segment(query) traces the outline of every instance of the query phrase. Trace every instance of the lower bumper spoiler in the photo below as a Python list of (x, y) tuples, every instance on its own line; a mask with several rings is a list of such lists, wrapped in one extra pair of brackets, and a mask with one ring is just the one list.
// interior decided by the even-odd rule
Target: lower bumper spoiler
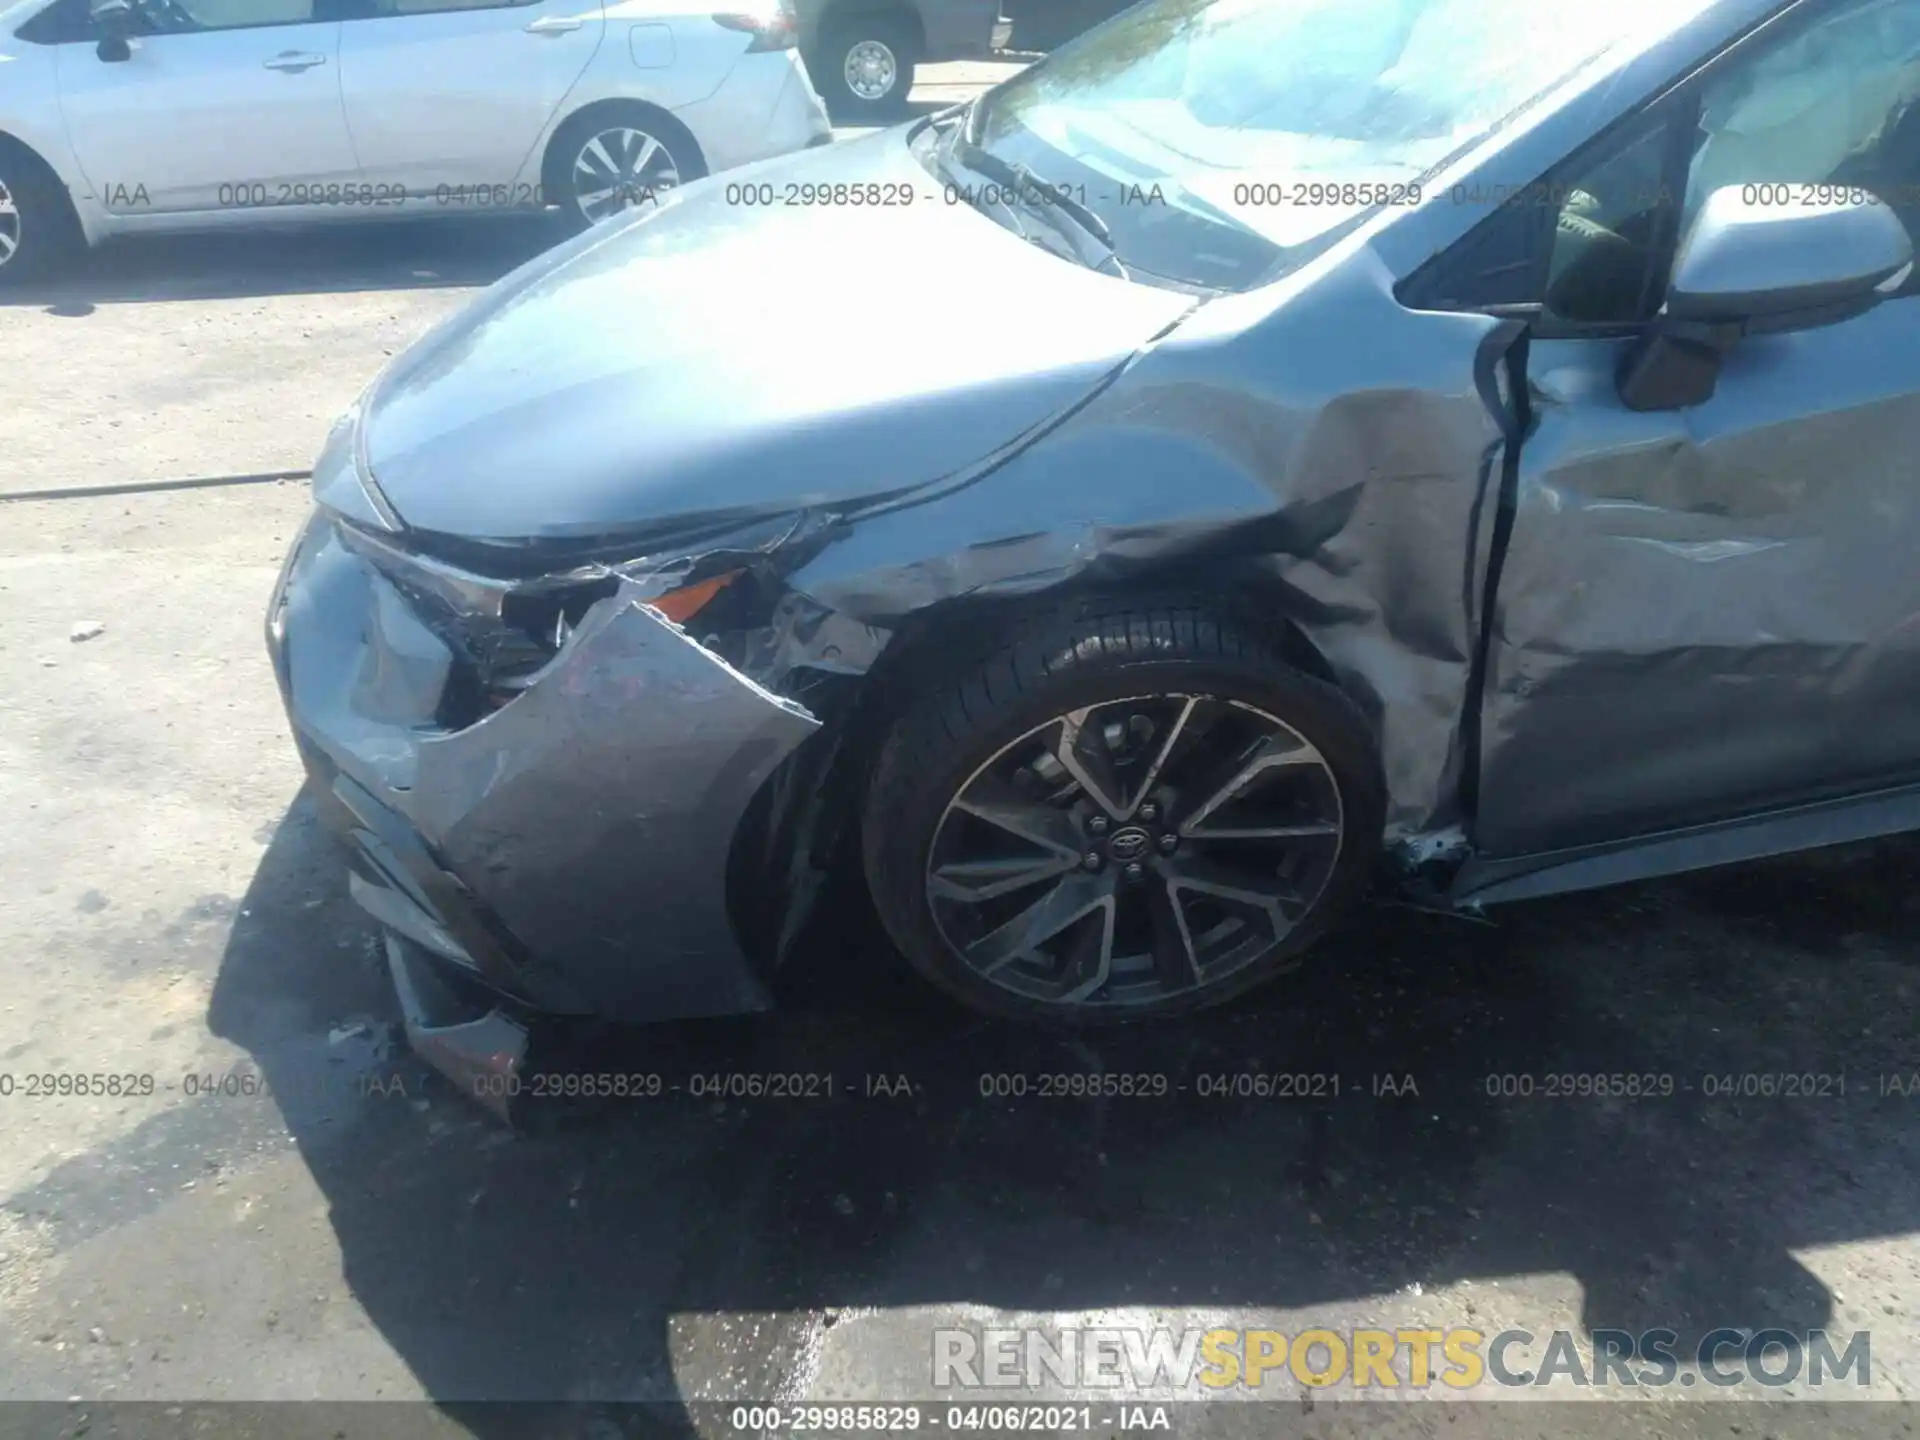
[(530, 1040), (525, 1024), (498, 1007), (484, 1007), (453, 991), (441, 977), (434, 962), (422, 954), (414, 942), (390, 929), (386, 937), (386, 956), (403, 1017), (405, 1032), (413, 1051), (451, 1081), (465, 1095), (508, 1124), (519, 1128), (518, 1098)]

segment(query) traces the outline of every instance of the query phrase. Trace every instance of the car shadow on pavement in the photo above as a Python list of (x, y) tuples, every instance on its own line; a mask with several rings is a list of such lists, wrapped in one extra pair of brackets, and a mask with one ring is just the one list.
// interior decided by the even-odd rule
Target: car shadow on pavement
[[(1904, 1060), (1920, 947), (1909, 878), (1920, 846), (1905, 839), (1513, 909), (1488, 926), (1381, 905), (1324, 944), (1307, 970), (1230, 1009), (1172, 1025), (1062, 1037), (978, 1021), (940, 1003), (888, 956), (859, 904), (837, 906), (771, 1015), (623, 1032), (585, 1054), (598, 1074), (660, 1075), (682, 1092), (614, 1103), (512, 1136), (386, 1041), (393, 1017), (369, 930), (343, 895), (342, 860), (303, 796), (282, 820), (242, 903), (254, 921), (229, 944), (211, 1006), (212, 1030), (251, 1051), (327, 1201), (352, 1296), (430, 1395), (484, 1437), (493, 1421), (459, 1402), (737, 1399), (787, 1394), (843, 1311), (867, 1328), (891, 1308), (971, 1303), (1044, 1313), (1142, 1306), (1313, 1310), (1316, 1323), (1365, 1325), (1386, 1306), (1429, 1324), (1499, 1327), (1536, 1277), (1572, 1276), (1587, 1329), (1676, 1329), (1681, 1354), (1708, 1329), (1857, 1329), (1793, 1250), (1920, 1229), (1919, 1140), (1909, 1101), (1876, 1094), (1874, 1077)], [(930, 1395), (931, 1320), (904, 1318), (892, 1349), (870, 1344), (869, 1396)], [(832, 1075), (832, 1098), (694, 1099), (694, 1076)], [(1740, 1076), (1845, 1070), (1845, 1097), (1744, 1096)], [(333, 1083), (357, 1097), (349, 1109), (300, 1103), (319, 1032), (339, 1040)], [(1551, 1097), (1555, 1076), (1633, 1076), (1646, 1098)], [(1252, 1074), (1322, 1076), (1311, 1097), (1236, 1092)]]
[(416, 219), (294, 228), (130, 237), (114, 240), (76, 259), (72, 269), (59, 277), (0, 290), (0, 307), (35, 307), (60, 315), (82, 316), (101, 304), (246, 298), (279, 295), (485, 286), (563, 238), (550, 216), (485, 219), (459, 215), (431, 215)]

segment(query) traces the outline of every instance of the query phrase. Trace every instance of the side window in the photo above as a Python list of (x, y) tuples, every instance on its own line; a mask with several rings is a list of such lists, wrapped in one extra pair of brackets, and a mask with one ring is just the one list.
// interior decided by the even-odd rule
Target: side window
[(1791, 204), (1807, 186), (1869, 189), (1908, 215), (1920, 177), (1915, 105), (1920, 99), (1920, 0), (1852, 0), (1816, 23), (1797, 26), (1724, 67), (1702, 89), (1699, 139), (1688, 175), (1687, 219), (1716, 188), (1732, 185), (1784, 188)]
[(1738, 186), (1783, 205), (1821, 203), (1859, 190), (1873, 193), (1900, 212), (1912, 229), (1920, 182), (1920, 0), (1849, 0), (1842, 4), (1789, 17), (1742, 46), (1708, 72), (1684, 111), (1691, 126), (1685, 172), (1676, 196), (1661, 181), (1663, 146), (1636, 159), (1631, 147), (1574, 176), (1559, 217), (1544, 299), (1549, 312), (1569, 320), (1608, 323), (1644, 320), (1659, 301), (1660, 284), (1635, 284), (1632, 271), (1663, 284), (1666, 254), (1709, 195), (1721, 187)]
[(1664, 101), (1623, 128), (1605, 136), (1550, 175), (1505, 195), (1480, 195), (1472, 185), (1456, 187), (1455, 203), (1499, 203), (1499, 208), (1458, 244), (1410, 278), (1400, 293), (1403, 302), (1416, 308), (1547, 311), (1565, 320), (1604, 325), (1632, 324), (1650, 315), (1659, 302), (1655, 281), (1673, 232), (1678, 184), (1674, 182), (1674, 127), (1692, 112)]
[[(151, 35), (190, 34), (225, 30), (307, 23), (315, 19), (315, 0), (128, 0), (136, 33)], [(89, 20), (85, 38), (97, 39), (101, 31)], [(89, 14), (83, 2), (79, 13)]]
[(371, 18), (380, 18), (441, 12), (518, 7), (539, 2), (539, 0), (372, 0), (368, 7)]
[(59, 2), (41, 11), (15, 32), (17, 38), (32, 43), (46, 45), (93, 41), (87, 0), (59, 0)]
[(311, 22), (314, 18), (315, 0), (171, 0), (171, 5), (162, 8), (176, 8), (185, 12), (198, 30), (214, 30)]
[(1660, 296), (1655, 282), (1664, 269), (1660, 256), (1672, 244), (1676, 198), (1667, 179), (1677, 117), (1669, 117), (1631, 136), (1589, 164), (1572, 169), (1566, 182), (1549, 188), (1556, 212), (1542, 300), (1548, 313), (1563, 319), (1597, 325), (1642, 322), (1658, 307)]
[(1763, 29), (1645, 117), (1540, 183), (1524, 205), (1512, 203), (1407, 283), (1405, 303), (1436, 308), (1538, 307), (1555, 318), (1582, 326), (1633, 326), (1658, 309), (1674, 245), (1700, 204), (1717, 188), (1737, 184), (1784, 204), (1817, 203), (1861, 189), (1892, 205), (1920, 241), (1920, 0), (1844, 0), (1835, 5), (1807, 5)]

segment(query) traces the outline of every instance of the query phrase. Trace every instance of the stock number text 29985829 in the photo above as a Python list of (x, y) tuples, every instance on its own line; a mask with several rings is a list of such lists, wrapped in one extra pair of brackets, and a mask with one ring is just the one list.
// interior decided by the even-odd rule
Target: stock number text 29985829
[(383, 209), (405, 206), (430, 206), (474, 210), (542, 210), (549, 203), (540, 184), (509, 182), (490, 184), (441, 184), (429, 189), (413, 189), (401, 184), (363, 182), (359, 183), (277, 182), (250, 181), (222, 183), (216, 190), (216, 204), (224, 209), (320, 206)]

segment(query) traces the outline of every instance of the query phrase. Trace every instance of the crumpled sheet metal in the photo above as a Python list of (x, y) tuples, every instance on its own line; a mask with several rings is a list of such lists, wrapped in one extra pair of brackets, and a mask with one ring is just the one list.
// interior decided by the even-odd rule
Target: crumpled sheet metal
[(1106, 388), (1044, 439), (966, 487), (851, 522), (848, 533), (786, 579), (821, 605), (863, 623), (891, 629), (920, 609), (960, 597), (1041, 594), (1070, 582), (1128, 584), (1157, 580), (1226, 585), (1255, 570), (1377, 725), (1390, 798), (1388, 840), (1405, 843), (1456, 822), (1462, 734), (1505, 431), (1475, 382), (1483, 347), (1512, 328), (1482, 316), (1411, 315), (1392, 298), (1392, 277), (1371, 253), (1358, 248), (1295, 276), (1285, 305), (1257, 326), (1246, 325), (1279, 291), (1216, 300), (1136, 359)]
[(1912, 761), (1910, 716), (1920, 709), (1920, 498), (1910, 461), (1920, 432), (1920, 332), (1904, 299), (1845, 324), (1744, 346), (1729, 355), (1714, 398), (1686, 411), (1636, 413), (1603, 401), (1611, 397), (1611, 368), (1580, 342), (1537, 342), (1529, 359), (1534, 425), (1521, 452), (1515, 512), (1489, 666), (1478, 849), (1498, 858), (1704, 823), (1746, 807), (1896, 778)]
[(438, 693), (427, 678), (449, 661), (444, 645), (402, 605), (384, 603), (385, 577), (323, 531), (299, 563), (306, 576), (292, 593), (318, 612), (289, 625), (294, 721), (346, 771), (400, 808), (480, 900), (593, 1008), (615, 1018), (662, 1019), (766, 1008), (771, 999), (725, 923), (727, 857), (738, 822), (761, 783), (819, 724), (804, 707), (774, 695), (721, 661), (646, 606), (632, 581), (588, 611), (567, 648), (514, 703), (455, 733), (430, 731)]
[(868, 672), (894, 637), (892, 630), (855, 620), (796, 591), (786, 591), (776, 603), (767, 623), (747, 636), (747, 652), (743, 658), (743, 670), (770, 691), (782, 692), (795, 682), (798, 671), (856, 677)]

